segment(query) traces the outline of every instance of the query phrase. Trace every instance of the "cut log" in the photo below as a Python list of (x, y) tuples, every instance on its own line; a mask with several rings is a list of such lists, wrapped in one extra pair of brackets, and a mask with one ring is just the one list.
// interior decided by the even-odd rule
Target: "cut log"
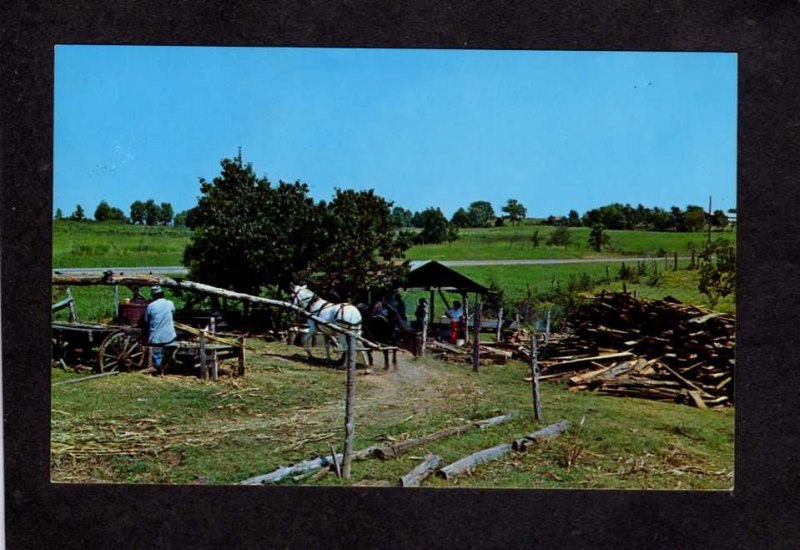
[(445, 479), (451, 479), (451, 478), (464, 473), (485, 462), (496, 460), (501, 458), (510, 452), (512, 448), (512, 444), (502, 444), (491, 448), (480, 451), (451, 464), (439, 470), (436, 474)]
[(510, 414), (479, 421), (468, 424), (446, 429), (418, 438), (405, 441), (395, 444), (376, 447), (373, 452), (373, 456), (382, 460), (389, 458), (396, 458), (414, 448), (422, 446), (447, 437), (458, 435), (477, 428), (484, 429), (487, 427), (501, 424), (512, 418)]
[(401, 477), (398, 483), (398, 486), (403, 487), (415, 487), (420, 485), (422, 481), (435, 471), (436, 468), (438, 468), (442, 461), (442, 457), (438, 455), (428, 454), (424, 458), (424, 462), (417, 466), (407, 474)]
[(532, 445), (539, 445), (554, 439), (569, 427), (570, 423), (566, 419), (518, 439), (511, 444), (514, 451), (522, 452)]
[(705, 409), (708, 408), (701, 397), (700, 392), (696, 391), (688, 391), (689, 395), (696, 406), (700, 409)]
[[(331, 457), (322, 456), (314, 459), (309, 460), (290, 466), (282, 466), (270, 473), (249, 478), (239, 483), (241, 485), (268, 485), (276, 483), (288, 477), (301, 475), (325, 467), (332, 465)], [(353, 453), (352, 460), (362, 460), (374, 456), (377, 447), (372, 446)], [(341, 461), (343, 454), (338, 452), (335, 456), (337, 460)]]

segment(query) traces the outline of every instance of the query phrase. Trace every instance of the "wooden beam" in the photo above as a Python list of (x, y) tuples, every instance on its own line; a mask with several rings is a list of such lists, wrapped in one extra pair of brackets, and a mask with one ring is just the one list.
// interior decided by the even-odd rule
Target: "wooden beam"
[(353, 335), (348, 335), (347, 340), (347, 375), (346, 390), (345, 425), (345, 433), (344, 456), (342, 466), (342, 477), (350, 480), (351, 472), (352, 451), (354, 438), (355, 420), (354, 421), (355, 394), (356, 360), (355, 339)]

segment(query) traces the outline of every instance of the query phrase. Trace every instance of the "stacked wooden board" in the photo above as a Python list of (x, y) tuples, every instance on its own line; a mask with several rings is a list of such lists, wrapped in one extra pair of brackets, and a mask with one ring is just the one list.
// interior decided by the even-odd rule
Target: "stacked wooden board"
[(730, 404), (734, 402), (735, 318), (731, 315), (712, 312), (668, 298), (661, 300), (638, 299), (624, 293), (602, 294), (578, 309), (569, 321), (574, 335), (561, 341), (561, 345), (574, 340), (572, 347), (577, 349), (582, 345), (595, 356), (578, 355), (562, 356), (557, 348), (540, 350), (546, 354), (542, 366), (543, 375), (566, 379), (575, 390), (589, 389), (616, 395), (640, 397), (688, 404), (702, 408)]

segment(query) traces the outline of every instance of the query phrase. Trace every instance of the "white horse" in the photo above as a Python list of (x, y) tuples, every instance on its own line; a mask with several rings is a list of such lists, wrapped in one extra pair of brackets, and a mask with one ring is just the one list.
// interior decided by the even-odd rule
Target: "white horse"
[[(358, 309), (350, 304), (335, 304), (324, 300), (316, 295), (304, 285), (300, 286), (294, 285), (292, 289), (292, 305), (302, 308), (306, 312), (327, 322), (335, 324), (360, 336), (361, 330), (362, 316)], [(323, 325), (318, 325), (313, 319), (308, 318), (308, 332), (304, 340), (304, 346), (310, 360), (312, 358), (311, 343), (315, 332), (319, 329), (323, 336), (336, 334), (341, 349), (347, 352), (347, 340), (344, 334), (335, 331)], [(330, 352), (327, 338), (323, 338), (326, 356), (330, 363)]]

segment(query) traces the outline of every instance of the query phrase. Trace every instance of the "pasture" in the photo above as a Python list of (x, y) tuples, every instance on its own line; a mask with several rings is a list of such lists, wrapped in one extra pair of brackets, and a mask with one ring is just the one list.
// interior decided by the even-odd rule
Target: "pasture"
[[(443, 363), (432, 359), (403, 359), (398, 370), (364, 375), (360, 369), (356, 384), (356, 450), (382, 442), (406, 440), (470, 421), (508, 413), (519, 415), (507, 424), (444, 439), (396, 459), (355, 461), (352, 480), (341, 480), (332, 475), (316, 480), (287, 480), (282, 483), (330, 485), (392, 482), (415, 467), (425, 450), (440, 454), (446, 464), (485, 448), (504, 443), (561, 419), (570, 420), (573, 428), (549, 445), (478, 467), (472, 474), (451, 480), (429, 479), (422, 486), (449, 487), (731, 489), (733, 481), (733, 409), (700, 410), (678, 405), (571, 392), (561, 384), (543, 383), (544, 423), (534, 421), (529, 383), (524, 382), (529, 366), (514, 361), (502, 366), (487, 366), (475, 375), (468, 366)], [(330, 451), (331, 443), (341, 452), (344, 435), (344, 372), (302, 361), (302, 348), (258, 341), (257, 352), (249, 354), (246, 378), (223, 377), (217, 384), (177, 374), (158, 377), (137, 372), (52, 388), (52, 481), (69, 482), (231, 484)], [(54, 369), (54, 383), (77, 375)]]

